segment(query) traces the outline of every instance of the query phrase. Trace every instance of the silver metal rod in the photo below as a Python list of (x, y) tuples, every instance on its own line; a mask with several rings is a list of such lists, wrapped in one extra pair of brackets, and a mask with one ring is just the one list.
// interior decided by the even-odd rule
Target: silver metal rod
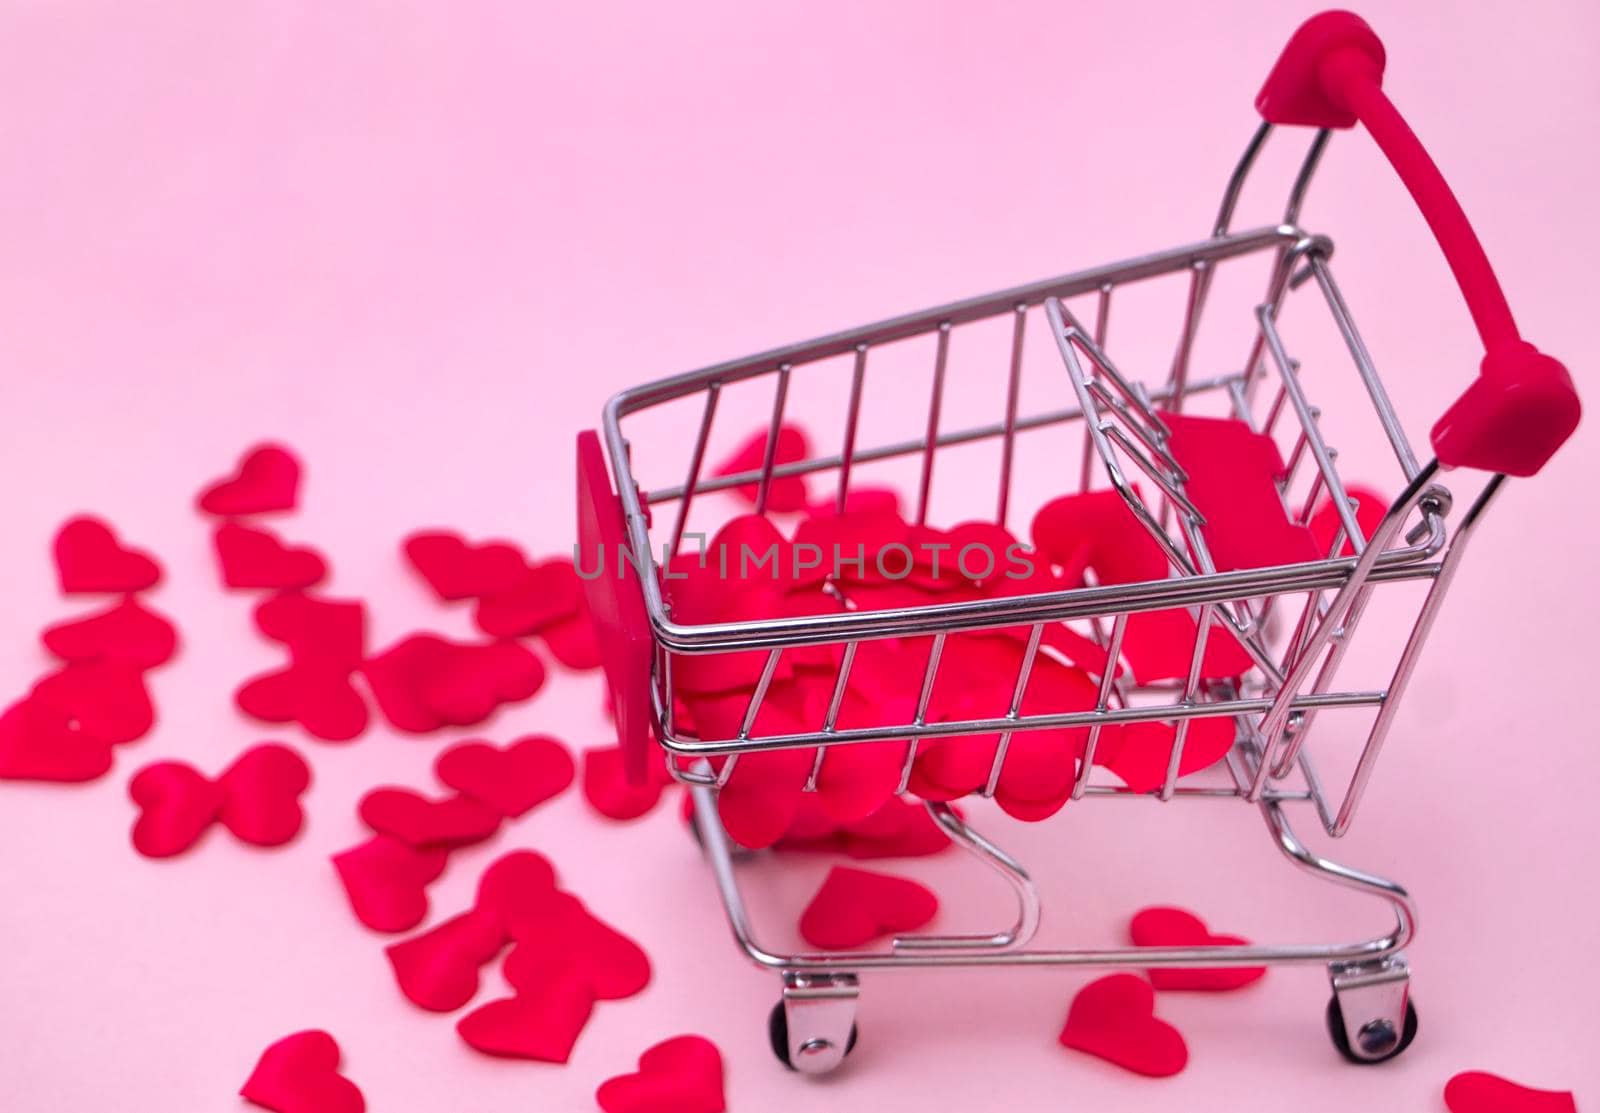
[(1410, 681), (1447, 591), (1480, 519), (1499, 492), (1506, 477), (1497, 474), (1489, 480), (1456, 529), (1439, 575), (1433, 582), (1389, 684), (1387, 697), (1380, 707), (1354, 772), (1331, 833), (1337, 837), (1347, 832), (1366, 789), (1370, 776)]
[(1005, 527), (1008, 513), (1023, 355), (1023, 345), (1028, 305), (1019, 303), (1015, 308), (1011, 350), (1007, 386), (1000, 472), (1000, 482), (996, 514), (996, 523)]
[(917, 500), (916, 524), (924, 525), (926, 521), (930, 496), (935, 453), (939, 443), (939, 428), (951, 330), (949, 323), (941, 323), (938, 329), (935, 361)]
[(758, 515), (764, 514), (767, 502), (781, 429), (788, 388), (791, 365), (783, 364), (777, 371), (774, 400), (768, 431), (754, 512)]
[(703, 463), (704, 455), (720, 392), (719, 384), (713, 383), (707, 387), (705, 404), (692, 453), (688, 474), (683, 488), (688, 494), (678, 503), (669, 550), (669, 561), (678, 554), (692, 499), (692, 493), (696, 488)]
[(851, 472), (855, 459), (855, 445), (868, 347), (865, 343), (856, 347), (847, 413), (845, 437), (841, 457), (838, 491), (836, 497), (836, 511), (842, 515), (845, 509)]

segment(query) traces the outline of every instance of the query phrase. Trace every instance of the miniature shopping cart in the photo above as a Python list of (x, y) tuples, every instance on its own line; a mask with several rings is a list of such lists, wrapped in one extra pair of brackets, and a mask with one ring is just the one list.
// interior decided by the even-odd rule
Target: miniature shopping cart
[[(1347, 12), (1315, 16), (1294, 34), (1256, 101), (1263, 121), (1229, 180), (1212, 234), (1199, 242), (974, 298), (639, 386), (609, 400), (602, 432), (579, 437), (580, 544), (625, 551), (635, 573), (588, 581), (622, 743), (634, 771), (661, 759), (693, 793), (695, 824), (740, 947), (783, 981), (770, 1026), (778, 1057), (808, 1074), (835, 1068), (852, 1046), (860, 972), (936, 966), (1235, 967), (1280, 963), (1325, 964), (1333, 987), (1326, 1018), (1334, 1044), (1352, 1062), (1379, 1063), (1404, 1051), (1418, 1028), (1403, 950), (1416, 933), (1413, 900), (1401, 885), (1313, 854), (1291, 827), (1290, 813), (1314, 814), (1332, 838), (1348, 832), (1425, 641), (1472, 534), (1507, 477), (1534, 475), (1577, 426), (1580, 408), (1566, 369), (1522, 340), (1483, 250), (1438, 170), (1380, 88), (1385, 52), (1370, 28)], [(738, 884), (738, 851), (717, 819), (716, 794), (742, 755), (816, 746), (820, 765), (843, 746), (903, 741), (908, 775), (920, 746), (945, 737), (999, 736), (985, 794), (993, 794), (1011, 739), (1026, 731), (1083, 727), (1090, 737), (1072, 779), (1071, 798), (1236, 799), (1258, 808), (1279, 851), (1308, 874), (1388, 902), (1396, 922), (1384, 933), (1352, 943), (1030, 950), (1042, 907), (1030, 874), (944, 802), (926, 806), (948, 837), (1005, 876), (1018, 901), (1014, 921), (992, 933), (904, 935), (875, 951), (781, 953), (756, 939)], [(969, 487), (980, 458), (993, 473), (985, 515), (1002, 524), (1017, 516), (1024, 447), (1043, 444), (1055, 484), (1111, 485), (1169, 560), (1167, 577), (1021, 595), (799, 617), (693, 625), (675, 622), (658, 577), (684, 540), (692, 505), (714, 514), (707, 492), (754, 486), (759, 514), (774, 483), (792, 476), (833, 477), (839, 509), (869, 467), (897, 462), (916, 475), (918, 522), (939, 495), (940, 461), (962, 452), (959, 479)], [(1300, 227), (1302, 201), (1331, 133), (1362, 122), (1416, 199), (1455, 274), (1487, 352), (1478, 377), (1431, 430), (1432, 460), (1418, 460), (1330, 270), (1331, 240)], [(1283, 466), (1273, 479), (1285, 521), (1304, 526), (1316, 506), (1332, 506), (1338, 527), (1327, 549), (1291, 563), (1218, 562), (1208, 512), (1189, 497), (1195, 479), (1169, 449), (1171, 414), (1224, 416), (1275, 440)], [(931, 640), (920, 704), (903, 725), (793, 732), (762, 733), (758, 714), (781, 656), (808, 646), (838, 647), (835, 699), (851, 685), (850, 663), (862, 642), (911, 635)], [(1009, 714), (938, 722), (924, 717), (946, 639), (965, 632), (1031, 628)], [(760, 651), (766, 662), (735, 737), (697, 737), (675, 716), (674, 664), (693, 654)], [(1109, 658), (1093, 709), (1024, 714), (1021, 700), (1047, 624), (1064, 623), (1096, 640)], [(1393, 449), (1366, 460), (1340, 458), (1310, 386), (1333, 370), (1298, 363), (1292, 321), (1329, 323), (1330, 350), (1346, 350), (1369, 402), (1340, 411), (1377, 424), (1370, 441)], [(1244, 232), (1230, 228), (1243, 186), (1275, 125), (1315, 128), (1280, 222)], [(1130, 616), (1182, 608), (1194, 619), (1188, 676), (1142, 685), (1116, 669)], [(840, 448), (784, 461), (774, 449), (795, 391), (827, 365), (842, 369)], [(1136, 793), (1095, 766), (1096, 737), (1113, 725), (1155, 721), (1174, 726), (1164, 783)], [(1406, 601), (1417, 615), (1381, 687), (1340, 686), (1340, 668), (1363, 616), (1377, 597)], [(1005, 382), (1002, 414), (989, 425), (949, 421), (946, 378), (968, 338), (986, 329), (1007, 339), (990, 375)], [(771, 430), (760, 468), (710, 475), (706, 457), (720, 399), (757, 389)], [(918, 435), (878, 442), (861, 425), (862, 399), (881, 360), (905, 360), (918, 359), (916, 385), (896, 385), (901, 411), (916, 398)], [(1165, 278), (1183, 289), (1176, 344), (1161, 361), (1123, 358), (1154, 330), (1111, 311)], [(1188, 723), (1221, 715), (1235, 724), (1233, 747), (1205, 785), (1179, 773)], [(1351, 712), (1365, 713), (1337, 782), (1320, 773), (1312, 726)], [(688, 454), (669, 474), (630, 447), (636, 421), (664, 414)], [(1228, 313), (1246, 339), (1237, 369), (1198, 366), (1200, 324)], [(1199, 661), (1219, 630), (1245, 648), (1252, 666), (1236, 679), (1204, 679)], [(1343, 477), (1359, 476), (1400, 491), (1377, 521), (1361, 522)], [(1022, 384), (1028, 372), (1050, 376), (1066, 406), (1024, 405)], [(1252, 266), (1261, 273), (1244, 306), (1225, 307), (1223, 277)], [(1471, 500), (1455, 500), (1438, 480), (1457, 467), (1488, 476)]]

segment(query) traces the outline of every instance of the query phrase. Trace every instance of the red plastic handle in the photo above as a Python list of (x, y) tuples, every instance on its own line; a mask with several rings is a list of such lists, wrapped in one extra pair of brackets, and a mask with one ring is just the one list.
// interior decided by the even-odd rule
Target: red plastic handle
[(1565, 366), (1523, 340), (1493, 269), (1462, 208), (1431, 157), (1381, 87), (1386, 57), (1381, 41), (1360, 17), (1345, 11), (1326, 11), (1307, 20), (1293, 35), (1259, 93), (1255, 106), (1267, 122), (1338, 129), (1362, 123), (1398, 173), (1430, 226), (1462, 291), (1486, 350), (1479, 376), (1433, 426), (1430, 439), (1441, 463), (1525, 476), (1536, 474), (1578, 426), (1582, 408)]

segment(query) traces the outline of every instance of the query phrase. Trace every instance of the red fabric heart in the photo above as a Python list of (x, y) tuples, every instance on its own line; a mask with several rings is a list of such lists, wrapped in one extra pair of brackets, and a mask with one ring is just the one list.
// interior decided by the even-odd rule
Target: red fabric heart
[(149, 765), (137, 773), (129, 782), (129, 796), (142, 811), (132, 830), (132, 844), (140, 854), (153, 859), (174, 856), (190, 848), (210, 826), (220, 810), (224, 794), (222, 788), (184, 762), (168, 761)]
[(475, 613), (475, 621), (479, 629), (492, 637), (509, 638), (531, 634), (572, 617), (577, 613), (581, 594), (581, 583), (570, 560), (558, 558), (541, 562), (525, 569), (519, 578), (509, 587), (481, 598)]
[(624, 999), (640, 993), (648, 985), (652, 972), (648, 957), (639, 945), (589, 912), (578, 899), (562, 891), (545, 896), (538, 915), (521, 918), (515, 925), (517, 944), (507, 957), (503, 967), (506, 979), (519, 993), (534, 992), (561, 971), (581, 980), (598, 1000)]
[(130, 780), (129, 795), (142, 811), (131, 832), (135, 850), (147, 857), (158, 858), (178, 855), (193, 846), (214, 820), (220, 820), (239, 840), (265, 847), (282, 845), (299, 833), (304, 817), (298, 798), (310, 784), (310, 771), (297, 753), (279, 744), (265, 743), (249, 749), (213, 782), (184, 762), (169, 761), (156, 763), (142, 769)]
[(255, 607), (254, 621), (263, 635), (286, 646), (294, 662), (347, 674), (359, 668), (365, 658), (366, 630), (365, 604), (355, 600), (333, 600), (296, 591), (287, 591), (273, 595)]
[(309, 547), (288, 547), (272, 532), (230, 521), (219, 526), (214, 535), (214, 543), (222, 580), (227, 587), (237, 589), (304, 589), (319, 583), (328, 575), (326, 559)]
[(1064, 1046), (1092, 1054), (1134, 1072), (1152, 1077), (1166, 1077), (1179, 1073), (1188, 1062), (1187, 1046), (1176, 1028), (1154, 1016), (1155, 991), (1147, 981), (1133, 974), (1115, 974), (1087, 984), (1075, 996), (1058, 1041)]
[[(1346, 495), (1356, 503), (1355, 512), (1356, 521), (1364, 536), (1369, 538), (1383, 519), (1389, 507), (1389, 500), (1374, 490), (1359, 486), (1346, 486)], [(1331, 498), (1324, 494), (1309, 526), (1319, 558), (1332, 555), (1335, 536), (1342, 530), (1342, 520)], [(1339, 556), (1354, 555), (1354, 549), (1348, 538), (1342, 538)]]
[(475, 904), (476, 910), (489, 916), (498, 924), (506, 938), (520, 938), (533, 928), (528, 927), (543, 918), (549, 904), (558, 891), (555, 871), (547, 859), (534, 851), (520, 850), (503, 855), (485, 869), (480, 879)]
[(469, 1046), (487, 1055), (565, 1064), (592, 1012), (596, 998), (582, 980), (560, 973), (542, 984), (520, 992), (514, 997), (490, 1002), (465, 1016), (457, 1024), (458, 1033)]
[(626, 776), (624, 757), (619, 746), (585, 749), (583, 756), (583, 777), (582, 790), (585, 798), (594, 810), (604, 817), (620, 821), (632, 820), (647, 814), (657, 806), (664, 789), (671, 779), (664, 769), (656, 776), (657, 762), (651, 764), (652, 776), (643, 784), (632, 784)]
[(565, 791), (574, 779), (575, 769), (571, 754), (560, 742), (547, 736), (531, 735), (517, 740), (504, 748), (497, 748), (485, 742), (471, 741), (459, 743), (444, 751), (435, 762), (435, 772), (442, 783), (493, 808), (507, 818), (520, 817), (537, 805)]
[(572, 616), (549, 625), (539, 630), (539, 635), (554, 658), (566, 668), (582, 671), (594, 670), (601, 667), (603, 660), (595, 628), (591, 618), (586, 599), (580, 596), (578, 611)]
[(276, 724), (297, 723), (313, 736), (324, 741), (342, 742), (352, 740), (364, 732), (370, 720), (365, 701), (344, 672), (316, 665), (292, 665), (286, 669), (252, 678), (237, 691), (235, 699), (241, 710), (259, 721)]
[(732, 774), (717, 796), (719, 818), (728, 834), (737, 844), (752, 849), (762, 849), (775, 843), (792, 824), (799, 810), (803, 786), (814, 761), (814, 751), (810, 749), (753, 752), (741, 756)]
[(357, 1086), (338, 1073), (341, 1056), (340, 1048), (331, 1035), (321, 1030), (306, 1030), (283, 1038), (266, 1049), (239, 1093), (249, 1102), (280, 1113), (365, 1113), (365, 1099)]
[(388, 946), (386, 952), (402, 993), (421, 1008), (437, 1012), (451, 1012), (467, 1004), (478, 991), (481, 968), (499, 953), (507, 940), (494, 916), (476, 910), (452, 918), (413, 938)]
[(601, 1084), (596, 1093), (596, 1102), (606, 1113), (722, 1113), (725, 1109), (723, 1060), (715, 1044), (699, 1035), (681, 1035), (654, 1045), (640, 1056), (638, 1072), (614, 1077)]
[(57, 533), (54, 543), (54, 553), (62, 592), (68, 594), (113, 592), (122, 593), (138, 592), (155, 586), (162, 578), (162, 569), (148, 554), (123, 547), (109, 525), (95, 517), (81, 516), (66, 522)]
[(218, 818), (235, 837), (253, 845), (272, 847), (287, 843), (298, 833), (304, 822), (304, 814), (298, 799), (310, 786), (311, 774), (306, 762), (293, 750), (277, 743), (263, 743), (246, 751), (219, 775), (218, 782), (225, 794)]
[(149, 732), (155, 721), (155, 711), (139, 669), (110, 659), (85, 662), (73, 662), (38, 681), (28, 699), (65, 717), (72, 728), (97, 741), (113, 745), (137, 740)]
[(454, 643), (432, 635), (412, 635), (364, 664), (364, 672), (381, 710), (395, 728), (412, 733), (425, 733), (447, 725), (468, 726), (483, 722), (502, 704), (523, 701), (537, 692), (545, 680), (545, 669), (536, 656), (517, 642), (495, 642), (479, 644)]
[[(1153, 792), (1164, 785), (1176, 728), (1170, 723), (1152, 721), (1128, 724), (1103, 730), (1095, 762), (1115, 773), (1134, 792)], [(1236, 726), (1231, 718), (1199, 718), (1191, 720), (1179, 766), (1179, 778), (1209, 767), (1222, 760), (1233, 745)]]
[(409, 930), (425, 919), (428, 909), (426, 886), (439, 877), (445, 868), (448, 852), (443, 850), (417, 850), (393, 838), (377, 835), (365, 842), (333, 856), (332, 860), (358, 921), (376, 931), (390, 933)]
[[(803, 475), (772, 478), (769, 483), (766, 508), (770, 512), (791, 512), (805, 509), (808, 498), (807, 482)], [(769, 437), (765, 430), (749, 438), (715, 470), (714, 475), (724, 476), (763, 469)], [(802, 461), (810, 457), (810, 443), (806, 433), (797, 426), (785, 424), (780, 427), (774, 454), (774, 466)], [(754, 505), (758, 497), (759, 483), (738, 485), (732, 489), (737, 496)]]
[[(844, 509), (845, 514), (858, 513), (902, 517), (901, 499), (898, 492), (890, 488), (852, 486), (846, 497)], [(829, 496), (809, 503), (804, 510), (808, 518), (824, 518), (834, 516), (838, 513), (836, 496)]]
[(1277, 483), (1286, 470), (1275, 441), (1238, 419), (1205, 417), (1163, 411), (1161, 419), (1169, 427), (1168, 449), (1187, 473), (1185, 492), (1206, 520), (1202, 532), (1216, 568), (1223, 572), (1315, 560), (1319, 555), (1308, 529), (1289, 521)]
[(535, 993), (492, 1001), (462, 1017), (455, 1029), (472, 1049), (504, 1059), (531, 1059), (544, 1063), (564, 1063), (569, 1059), (595, 1007), (594, 995), (577, 979), (559, 979)]
[[(1212, 933), (1198, 916), (1181, 908), (1169, 907), (1150, 907), (1137, 912), (1130, 922), (1129, 933), (1134, 946), (1144, 947), (1245, 946), (1249, 942), (1240, 936)], [(1259, 980), (1267, 972), (1265, 967), (1190, 969), (1155, 967), (1147, 972), (1154, 989), (1164, 990), (1225, 991), (1234, 990)]]
[(825, 949), (841, 949), (859, 946), (883, 935), (913, 931), (927, 924), (938, 912), (938, 900), (932, 892), (917, 882), (881, 873), (835, 866), (803, 913), (800, 923), (801, 936), (812, 944)]
[(416, 849), (448, 849), (471, 845), (491, 837), (499, 828), (502, 816), (495, 809), (467, 795), (459, 794), (439, 800), (429, 800), (406, 788), (380, 788), (365, 794), (359, 805), (360, 818), (377, 833), (390, 836)]
[(479, 598), (512, 590), (527, 574), (527, 562), (521, 551), (512, 543), (499, 541), (470, 544), (459, 534), (451, 531), (426, 531), (414, 533), (405, 539), (403, 548), (407, 560), (443, 601), (456, 601)]
[(1575, 1097), (1571, 1092), (1543, 1090), (1526, 1087), (1487, 1072), (1471, 1071), (1454, 1075), (1445, 1086), (1444, 1100), (1451, 1113), (1576, 1113)]
[(112, 764), (112, 749), (110, 744), (76, 729), (69, 713), (57, 707), (29, 698), (14, 703), (0, 715), (0, 779), (78, 783), (96, 779), (108, 772)]
[(109, 660), (122, 662), (141, 670), (157, 667), (170, 660), (177, 650), (177, 634), (172, 624), (159, 614), (146, 608), (130, 596), (109, 609), (53, 626), (45, 630), (42, 636), (44, 647), (63, 660), (71, 662)]
[(198, 496), (197, 505), (203, 512), (223, 517), (291, 510), (295, 508), (301, 469), (299, 462), (287, 448), (272, 444), (263, 444), (248, 451), (242, 459), (235, 475), (210, 486)]

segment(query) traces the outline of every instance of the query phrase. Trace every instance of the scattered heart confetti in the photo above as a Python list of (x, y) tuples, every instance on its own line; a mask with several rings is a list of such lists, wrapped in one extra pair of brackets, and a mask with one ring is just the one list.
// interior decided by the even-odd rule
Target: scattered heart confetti
[(315, 738), (332, 742), (350, 741), (364, 733), (369, 721), (367, 705), (345, 672), (312, 665), (293, 665), (289, 668), (250, 679), (236, 692), (235, 701), (241, 710), (259, 721), (272, 724), (297, 723)]
[(577, 613), (581, 596), (581, 585), (571, 560), (556, 558), (525, 568), (521, 576), (507, 589), (481, 597), (475, 613), (475, 621), (479, 629), (492, 637), (507, 638), (533, 634), (572, 617)]
[[(639, 818), (654, 809), (670, 779), (670, 774), (651, 775), (643, 784), (632, 784), (626, 776), (624, 759), (620, 746), (586, 749), (583, 754), (583, 778), (582, 789), (585, 799), (596, 812), (609, 819), (624, 821)], [(652, 763), (652, 772), (657, 767)]]
[(327, 561), (311, 548), (288, 546), (270, 531), (230, 521), (219, 526), (214, 535), (214, 543), (222, 580), (227, 587), (237, 589), (304, 589), (321, 582), (328, 574)]
[(356, 600), (334, 600), (297, 591), (285, 591), (266, 599), (255, 608), (254, 621), (263, 635), (286, 646), (293, 661), (347, 674), (359, 668), (365, 658), (366, 630), (365, 604)]
[(69, 713), (31, 698), (15, 702), (0, 715), (0, 779), (79, 783), (97, 779), (110, 770), (112, 763), (111, 744), (89, 736), (74, 726)]
[(1187, 1046), (1177, 1029), (1154, 1015), (1155, 992), (1150, 983), (1133, 974), (1115, 974), (1087, 984), (1075, 996), (1058, 1041), (1064, 1046), (1092, 1054), (1131, 1071), (1151, 1077), (1166, 1077), (1179, 1073), (1188, 1064)]
[(501, 814), (490, 806), (462, 793), (439, 800), (429, 800), (406, 788), (380, 788), (365, 794), (359, 805), (359, 816), (374, 832), (394, 838), (416, 849), (448, 849), (471, 845), (491, 837), (500, 827)]
[(147, 554), (123, 547), (109, 525), (97, 518), (82, 516), (70, 520), (61, 527), (55, 538), (54, 551), (61, 589), (64, 594), (138, 592), (155, 586), (162, 577), (161, 567)]
[(551, 900), (558, 890), (555, 870), (546, 858), (534, 851), (518, 850), (503, 855), (484, 870), (479, 882), (475, 909), (495, 919), (507, 938), (521, 938), (543, 917)]
[(601, 668), (603, 661), (601, 649), (586, 599), (580, 597), (578, 611), (572, 616), (549, 625), (539, 630), (539, 635), (552, 656), (567, 669), (586, 671)]
[(638, 1059), (638, 1072), (614, 1077), (601, 1084), (596, 1093), (596, 1102), (605, 1113), (720, 1113), (726, 1109), (723, 1060), (715, 1044), (699, 1035), (681, 1035), (651, 1046)]
[[(768, 487), (766, 509), (773, 512), (791, 512), (806, 509), (808, 490), (804, 475), (771, 477)], [(763, 468), (769, 440), (768, 432), (763, 431), (752, 436), (714, 471), (716, 476), (726, 476), (752, 471), (759, 471)], [(774, 466), (803, 461), (810, 456), (809, 438), (801, 428), (786, 424), (779, 428), (773, 459)], [(748, 483), (731, 488), (734, 493), (753, 505), (758, 501), (759, 483)]]
[(447, 850), (417, 850), (389, 836), (377, 835), (363, 843), (333, 856), (332, 860), (358, 921), (375, 931), (393, 933), (409, 930), (421, 923), (428, 913), (427, 886), (441, 875), (447, 862)]
[(518, 993), (515, 997), (493, 1001), (464, 1016), (457, 1024), (457, 1030), (464, 1041), (476, 1050), (492, 1056), (525, 1059), (559, 1064), (566, 1063), (593, 1010), (596, 998), (580, 979), (559, 973), (540, 985)]
[(505, 979), (520, 992), (533, 992), (560, 971), (581, 980), (598, 1000), (626, 999), (642, 992), (651, 979), (651, 965), (645, 952), (632, 940), (593, 915), (578, 899), (565, 892), (547, 894), (539, 906), (539, 915), (525, 917), (514, 926), (517, 944), (504, 963)]
[(442, 783), (493, 808), (507, 818), (520, 817), (539, 804), (560, 794), (570, 786), (575, 776), (575, 768), (570, 752), (557, 740), (543, 735), (531, 735), (518, 739), (502, 749), (478, 740), (459, 743), (442, 752), (435, 763), (435, 772)]
[(301, 829), (304, 817), (298, 798), (310, 785), (310, 770), (294, 751), (270, 742), (248, 749), (213, 782), (184, 762), (166, 761), (147, 766), (130, 779), (129, 795), (141, 810), (132, 832), (133, 847), (145, 857), (162, 858), (180, 854), (192, 847), (213, 822), (219, 820), (241, 841), (268, 848), (289, 842)]
[(475, 910), (452, 918), (415, 937), (389, 946), (386, 951), (402, 993), (413, 1003), (424, 1009), (437, 1012), (451, 1012), (467, 1004), (478, 992), (481, 968), (495, 957), (505, 945), (506, 938), (500, 925), (492, 915)]
[(273, 444), (264, 444), (247, 451), (234, 476), (214, 484), (199, 495), (197, 505), (204, 512), (221, 517), (239, 516), (291, 510), (295, 508), (301, 470), (299, 462), (287, 448)]
[(527, 574), (527, 562), (521, 551), (512, 543), (499, 541), (470, 544), (460, 534), (449, 531), (425, 531), (412, 534), (403, 542), (403, 552), (412, 566), (442, 600), (453, 601), (481, 598), (512, 590)]
[(874, 872), (835, 866), (800, 918), (800, 933), (810, 944), (827, 949), (841, 949), (859, 946), (883, 935), (914, 931), (926, 925), (937, 914), (938, 900), (929, 889), (911, 880)]
[(211, 825), (220, 810), (224, 794), (222, 788), (185, 763), (170, 761), (148, 765), (133, 777), (129, 785), (129, 794), (141, 813), (132, 830), (132, 844), (140, 854), (152, 858), (172, 857), (189, 849)]
[(252, 1103), (279, 1113), (365, 1113), (365, 1100), (359, 1088), (339, 1073), (341, 1051), (333, 1037), (322, 1030), (306, 1030), (286, 1037), (267, 1047), (239, 1094)]
[(1471, 1071), (1454, 1075), (1445, 1086), (1444, 1100), (1451, 1113), (1576, 1113), (1575, 1097), (1571, 1092), (1532, 1089), (1487, 1072)]
[(155, 711), (139, 668), (114, 660), (72, 662), (36, 682), (29, 700), (64, 716), (74, 729), (95, 740), (112, 745), (135, 741), (149, 732), (155, 721)]
[(218, 819), (234, 836), (250, 844), (266, 847), (279, 846), (291, 840), (304, 824), (304, 814), (297, 798), (309, 788), (311, 781), (310, 769), (300, 755), (288, 747), (274, 743), (265, 743), (248, 749), (217, 778), (225, 793)]
[(413, 733), (425, 733), (447, 725), (468, 726), (484, 722), (500, 705), (528, 699), (539, 690), (545, 680), (545, 668), (528, 649), (516, 642), (455, 643), (427, 633), (409, 637), (365, 663), (364, 672), (381, 710), (394, 728)]
[[(1173, 907), (1150, 907), (1137, 912), (1130, 922), (1129, 933), (1135, 947), (1246, 946), (1248, 941), (1239, 936), (1212, 933), (1198, 916), (1184, 909)], [(1194, 969), (1155, 967), (1147, 972), (1152, 986), (1158, 990), (1227, 991), (1237, 989), (1259, 980), (1266, 972), (1265, 967)]]
[(140, 670), (158, 667), (174, 657), (178, 643), (176, 630), (165, 618), (144, 606), (133, 596), (105, 610), (55, 625), (43, 631), (42, 641), (46, 649), (66, 662), (84, 662), (106, 660), (122, 662)]

